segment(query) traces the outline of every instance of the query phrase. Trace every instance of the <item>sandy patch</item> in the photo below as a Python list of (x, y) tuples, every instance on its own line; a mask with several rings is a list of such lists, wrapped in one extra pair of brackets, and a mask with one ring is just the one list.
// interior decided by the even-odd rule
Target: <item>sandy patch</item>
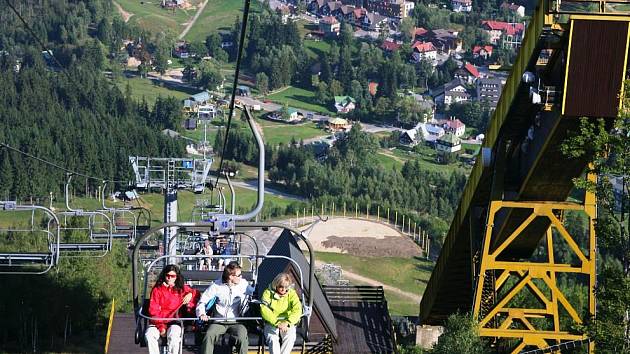
[(336, 218), (317, 224), (310, 233), (308, 237), (316, 251), (320, 251), (351, 254), (357, 256), (382, 256), (410, 257), (420, 255), (422, 250), (407, 236), (403, 235), (395, 229), (385, 224), (364, 220), (345, 218)]

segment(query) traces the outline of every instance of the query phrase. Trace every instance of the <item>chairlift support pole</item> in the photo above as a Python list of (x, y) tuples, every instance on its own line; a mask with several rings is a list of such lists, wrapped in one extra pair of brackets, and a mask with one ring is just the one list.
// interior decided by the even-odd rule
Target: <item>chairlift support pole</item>
[(230, 189), (231, 195), (231, 214), (235, 214), (235, 191), (233, 186), (229, 177), (229, 173), (225, 172), (224, 171), (224, 175), (226, 179), (228, 185)]

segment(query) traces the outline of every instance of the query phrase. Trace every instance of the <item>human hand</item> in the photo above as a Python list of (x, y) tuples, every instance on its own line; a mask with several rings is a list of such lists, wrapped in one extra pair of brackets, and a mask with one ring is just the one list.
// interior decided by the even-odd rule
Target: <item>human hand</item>
[(278, 327), (280, 331), (280, 333), (286, 333), (288, 330), (288, 323), (286, 322), (282, 322), (278, 324)]
[(187, 304), (191, 301), (192, 297), (192, 293), (187, 293), (189, 294), (186, 294), (183, 298), (182, 304)]
[(204, 314), (200, 316), (200, 319), (205, 322), (207, 322), (209, 319), (207, 315), (205, 314)]
[(166, 329), (162, 328), (161, 330), (160, 328), (160, 335), (161, 337), (165, 337), (166, 335)]

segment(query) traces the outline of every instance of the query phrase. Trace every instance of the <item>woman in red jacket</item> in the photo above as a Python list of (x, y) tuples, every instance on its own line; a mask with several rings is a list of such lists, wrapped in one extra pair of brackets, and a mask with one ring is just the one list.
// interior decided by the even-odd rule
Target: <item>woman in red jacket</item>
[[(177, 265), (166, 265), (160, 274), (151, 292), (149, 311), (149, 315), (153, 318), (167, 318), (186, 317), (186, 314), (194, 311), (199, 295), (198, 291), (184, 284), (184, 280)], [(158, 342), (159, 337), (167, 337), (169, 354), (175, 354), (179, 353), (182, 330), (177, 321), (159, 320), (150, 320), (151, 325), (146, 329), (145, 336), (150, 354), (160, 354)]]

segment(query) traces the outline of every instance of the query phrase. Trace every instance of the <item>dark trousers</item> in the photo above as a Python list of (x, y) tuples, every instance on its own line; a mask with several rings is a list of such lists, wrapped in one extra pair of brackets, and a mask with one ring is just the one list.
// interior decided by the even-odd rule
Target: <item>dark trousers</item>
[(228, 333), (236, 338), (236, 347), (238, 348), (239, 354), (247, 354), (248, 350), (248, 335), (246, 327), (242, 324), (235, 323), (231, 324), (226, 324), (214, 323), (209, 326), (202, 344), (202, 354), (213, 354), (214, 346), (220, 339), (221, 335)]

